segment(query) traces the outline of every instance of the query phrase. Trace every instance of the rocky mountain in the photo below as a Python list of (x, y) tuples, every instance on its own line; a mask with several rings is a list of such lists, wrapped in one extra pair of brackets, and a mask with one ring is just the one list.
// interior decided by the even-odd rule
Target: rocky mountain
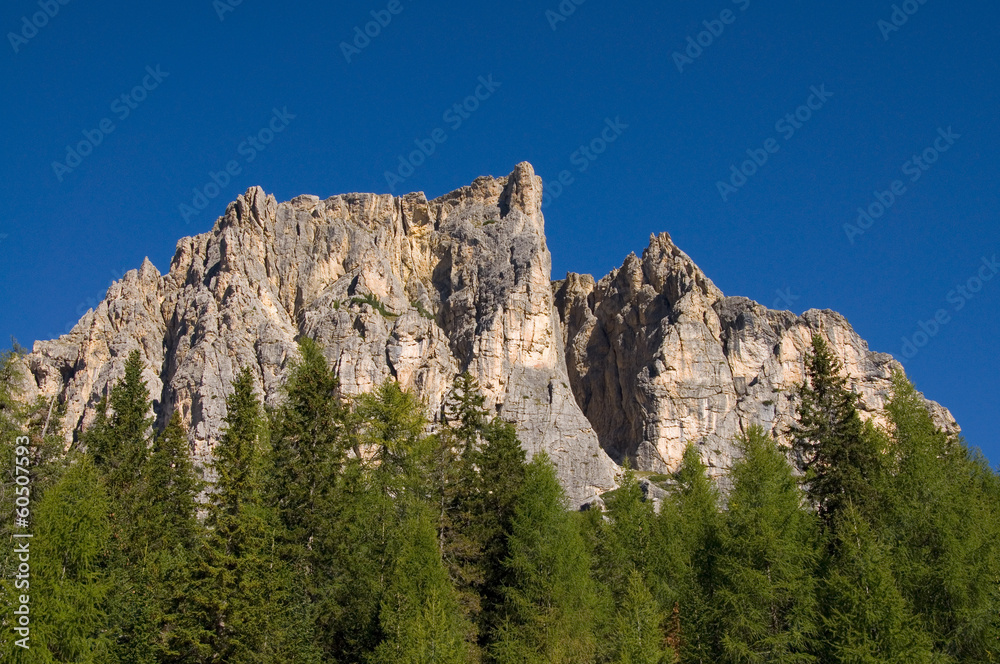
[[(197, 461), (208, 463), (225, 414), (225, 396), (239, 367), (252, 366), (266, 402), (274, 404), (300, 335), (316, 338), (339, 373), (345, 394), (361, 394), (389, 377), (418, 392), (436, 414), (455, 377), (467, 370), (479, 380), (491, 409), (516, 424), (528, 453), (547, 451), (575, 505), (615, 486), (620, 462), (629, 459), (639, 470), (673, 469), (688, 441), (700, 444), (707, 461), (721, 474), (732, 463), (732, 436), (758, 422), (781, 434), (794, 413), (792, 387), (803, 378), (803, 355), (813, 332), (826, 336), (843, 360), (867, 412), (874, 417), (886, 400), (895, 360), (871, 351), (839, 314), (813, 310), (801, 316), (769, 310), (745, 298), (727, 298), (665, 234), (653, 237), (641, 259), (633, 255), (601, 281), (574, 273), (553, 284), (541, 210), (542, 181), (525, 162), (505, 178), (482, 177), (467, 186), (428, 202), (424, 194), (301, 196), (282, 204), (255, 187), (230, 204), (209, 233), (180, 239), (168, 273), (162, 275), (148, 260), (110, 288), (103, 302), (60, 339), (36, 342), (26, 359), (30, 372), (28, 393), (64, 399), (71, 436), (90, 424), (100, 398), (121, 375), (129, 351), (139, 349), (148, 366), (146, 377), (160, 424), (178, 409), (187, 427)], [(956, 427), (945, 408), (931, 404), (941, 426)]]

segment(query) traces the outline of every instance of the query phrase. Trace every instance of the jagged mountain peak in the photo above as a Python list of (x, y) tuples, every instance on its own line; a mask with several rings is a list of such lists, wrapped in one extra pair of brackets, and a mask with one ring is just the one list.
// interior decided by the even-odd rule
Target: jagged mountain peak
[[(761, 423), (780, 435), (793, 414), (792, 387), (803, 378), (804, 355), (814, 331), (829, 338), (874, 417), (884, 403), (895, 361), (871, 351), (841, 316), (830, 312), (774, 312), (744, 298), (726, 297), (666, 233), (652, 235), (647, 249), (601, 279), (570, 273), (564, 281), (551, 283), (551, 257), (545, 243), (541, 180), (526, 161), (505, 177), (484, 177), (430, 201), (421, 192), (400, 196), (354, 193), (325, 198), (305, 194), (283, 203), (254, 186), (236, 198), (208, 232), (179, 240), (168, 273), (161, 275), (148, 260), (111, 286), (103, 302), (60, 339), (37, 342), (28, 358), (30, 393), (63, 398), (72, 435), (89, 425), (99, 399), (121, 375), (129, 351), (139, 349), (160, 425), (176, 410), (187, 426), (197, 461), (208, 464), (225, 415), (225, 397), (239, 368), (252, 367), (259, 392), (271, 405), (280, 399), (283, 379), (302, 335), (316, 339), (338, 372), (344, 392), (357, 395), (390, 378), (422, 395), (432, 414), (437, 413), (456, 376), (467, 370), (479, 380), (490, 408), (515, 424), (529, 453), (548, 451), (572, 500), (578, 505), (615, 485), (619, 462), (629, 459), (640, 470), (674, 468), (688, 442), (700, 443), (706, 460), (722, 474), (733, 456), (732, 438), (750, 424)], [(949, 413), (933, 403), (940, 421), (952, 427)]]

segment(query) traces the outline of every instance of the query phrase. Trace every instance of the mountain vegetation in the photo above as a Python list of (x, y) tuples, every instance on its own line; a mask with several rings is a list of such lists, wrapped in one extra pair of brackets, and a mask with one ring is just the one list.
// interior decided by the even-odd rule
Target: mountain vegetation
[[(84, 662), (98, 664), (320, 663), (507, 664), (863, 664), (1000, 662), (1000, 476), (958, 437), (939, 431), (914, 386), (898, 373), (882, 428), (864, 421), (838, 361), (820, 337), (815, 337), (797, 398), (798, 420), (786, 447), (761, 427), (751, 427), (734, 442), (739, 452), (724, 492), (710, 477), (696, 444), (688, 448), (676, 473), (654, 478), (667, 492), (654, 510), (650, 480), (626, 468), (619, 487), (583, 512), (572, 511), (551, 459), (544, 452), (527, 459), (513, 426), (489, 413), (473, 376), (461, 375), (440, 413), (428, 413), (420, 399), (389, 380), (363, 396), (345, 397), (318, 344), (302, 339), (279, 405), (265, 408), (253, 371), (244, 368), (230, 386), (223, 434), (214, 450), (209, 485), (196, 470), (178, 413), (158, 431), (139, 353), (130, 356), (122, 379), (99, 406), (97, 419), (69, 450), (62, 449), (58, 402), (22, 403), (17, 392), (21, 350), (15, 349), (0, 360), (0, 442), (4, 460), (3, 514), (13, 514), (15, 440), (30, 441), (32, 529), (30, 591), (16, 584), (13, 520), (2, 519), (2, 646), (12, 662)], [(27, 593), (31, 598), (31, 649), (15, 646), (14, 611)]]

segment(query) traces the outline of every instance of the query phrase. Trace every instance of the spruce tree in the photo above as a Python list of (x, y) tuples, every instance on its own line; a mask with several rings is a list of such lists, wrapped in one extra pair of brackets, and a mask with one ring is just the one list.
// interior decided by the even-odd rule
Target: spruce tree
[[(133, 350), (125, 363), (123, 378), (112, 388), (110, 396), (98, 419), (98, 428), (88, 442), (88, 450), (93, 456), (95, 464), (103, 476), (118, 517), (119, 527), (123, 529), (133, 516), (134, 500), (148, 455), (152, 422), (150, 395), (142, 376), (143, 364), (139, 350)], [(130, 532), (124, 528), (119, 534), (126, 537)]]
[(506, 563), (510, 585), (504, 587), (504, 615), (492, 648), (492, 655), (500, 664), (532, 662), (546, 662), (554, 664), (582, 664), (595, 661), (596, 642), (593, 623), (597, 600), (595, 587), (590, 575), (590, 556), (576, 515), (567, 511), (566, 498), (547, 455), (539, 452), (527, 467), (523, 490), (517, 503), (508, 545), (510, 553)]
[(488, 423), (484, 402), (478, 383), (470, 374), (464, 373), (457, 378), (445, 401), (442, 425), (434, 438), (435, 448), (431, 476), (433, 480), (432, 501), (441, 554), (451, 579), (457, 590), (460, 603), (472, 629), (469, 640), (478, 641), (476, 629), (481, 626), (482, 594), (485, 580), (484, 555), (486, 533), (483, 522), (485, 503), (492, 488), (485, 484), (481, 473), (484, 439)]
[(379, 617), (382, 599), (391, 570), (389, 537), (397, 528), (392, 496), (385, 492), (361, 459), (353, 458), (346, 462), (328, 509), (324, 512), (330, 526), (321, 531), (317, 545), (324, 555), (328, 580), (317, 600), (317, 635), (324, 653), (333, 661), (362, 662), (377, 646), (381, 639)]
[(394, 560), (390, 582), (381, 604), (380, 623), (384, 637), (371, 660), (375, 664), (464, 664), (471, 660), (472, 649), (466, 638), (471, 630), (459, 603), (440, 554), (436, 531), (425, 506), (414, 504), (394, 536)]
[(445, 401), (443, 422), (453, 431), (462, 448), (460, 454), (464, 453), (475, 448), (478, 443), (479, 438), (487, 423), (487, 414), (484, 408), (485, 399), (477, 380), (470, 373), (465, 372), (457, 378)]
[(878, 501), (873, 489), (878, 485), (881, 471), (881, 452), (874, 429), (862, 423), (857, 408), (858, 396), (847, 387), (847, 379), (842, 375), (842, 365), (819, 334), (812, 338), (812, 351), (806, 361), (807, 380), (799, 389), (798, 423), (791, 429), (794, 439), (793, 448), (806, 471), (808, 495), (828, 525), (836, 523), (835, 514), (853, 504), (867, 514), (876, 509)]
[(714, 604), (721, 637), (722, 661), (737, 663), (800, 663), (813, 661), (810, 653), (818, 628), (818, 610), (816, 594), (817, 568), (820, 554), (818, 522), (803, 506), (803, 499), (786, 458), (774, 441), (761, 427), (753, 426), (738, 442), (742, 456), (730, 471), (733, 484), (721, 533)]
[(472, 515), (472, 537), (480, 548), (480, 584), (481, 610), (478, 621), (479, 625), (480, 643), (485, 645), (491, 633), (495, 632), (502, 609), (504, 587), (512, 583), (507, 562), (510, 555), (509, 537), (524, 484), (527, 465), (526, 456), (513, 425), (496, 417), (487, 424), (482, 434), (483, 440), (481, 450), (476, 454), (475, 461), (479, 477), (479, 488), (474, 497), (475, 502), (470, 511)]
[(203, 549), (196, 578), (191, 586), (191, 614), (200, 624), (199, 642), (188, 645), (189, 650), (200, 655), (199, 661), (223, 661), (233, 664), (312, 660), (310, 625), (296, 622), (295, 613), (300, 601), (293, 591), (295, 578), (276, 552), (277, 516), (264, 503), (265, 482), (264, 417), (254, 390), (254, 379), (249, 369), (242, 369), (238, 375), (228, 398), (224, 431), (214, 451), (218, 479), (210, 503), (207, 523), (209, 533)]
[[(345, 412), (337, 393), (339, 382), (334, 371), (329, 368), (318, 343), (304, 336), (299, 343), (301, 358), (293, 365), (284, 388), (284, 401), (272, 416), (271, 436), (273, 473), (271, 485), (272, 500), (276, 505), (289, 542), (302, 549), (307, 549), (322, 524), (319, 520), (322, 506), (328, 500), (335, 479), (341, 468), (347, 447), (344, 426)], [(303, 550), (296, 557), (298, 563), (309, 563)]]
[(147, 551), (151, 553), (173, 550), (178, 547), (189, 548), (195, 543), (198, 533), (196, 497), (202, 488), (202, 484), (191, 461), (187, 437), (179, 413), (175, 411), (165, 429), (156, 437), (145, 475), (140, 496), (149, 510), (142, 516), (147, 536)]
[(357, 397), (352, 411), (345, 413), (345, 429), (352, 457), (346, 460), (323, 513), (324, 526), (317, 542), (328, 578), (321, 596), (317, 600), (318, 635), (325, 653), (339, 661), (362, 661), (373, 652), (381, 640), (379, 616), (383, 597), (391, 574), (391, 535), (400, 526), (398, 505), (412, 501), (427, 503), (431, 500), (433, 443), (424, 433), (426, 418), (422, 401), (393, 381), (385, 381), (372, 392)]
[(155, 597), (150, 591), (152, 583), (146, 563), (156, 526), (151, 521), (161, 508), (152, 504), (144, 493), (147, 481), (153, 419), (149, 391), (142, 377), (144, 366), (139, 350), (133, 350), (126, 360), (123, 377), (111, 389), (110, 396), (99, 403), (97, 419), (83, 437), (87, 451), (91, 455), (109, 499), (110, 544), (106, 561), (110, 581), (117, 591), (111, 595), (106, 609), (110, 626), (108, 661), (135, 664), (153, 664), (155, 656), (154, 645), (159, 629)]

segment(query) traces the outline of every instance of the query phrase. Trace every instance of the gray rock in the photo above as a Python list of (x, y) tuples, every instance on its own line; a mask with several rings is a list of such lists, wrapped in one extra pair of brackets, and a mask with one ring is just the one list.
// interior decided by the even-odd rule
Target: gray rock
[[(37, 342), (28, 358), (28, 397), (58, 395), (67, 403), (68, 436), (76, 436), (94, 420), (96, 403), (123, 374), (124, 361), (133, 349), (141, 351), (159, 425), (177, 410), (187, 426), (196, 461), (208, 467), (225, 417), (225, 398), (239, 369), (250, 366), (266, 403), (276, 404), (300, 335), (316, 339), (339, 374), (345, 395), (360, 395), (389, 377), (420, 394), (435, 417), (456, 376), (467, 369), (481, 382), (488, 408), (515, 423), (528, 454), (548, 452), (575, 507), (616, 486), (620, 463), (628, 459), (635, 469), (660, 472), (675, 469), (687, 444), (696, 442), (716, 475), (723, 477), (735, 454), (733, 438), (752, 424), (761, 424), (781, 437), (794, 417), (793, 388), (803, 379), (805, 354), (813, 332), (825, 335), (844, 364), (869, 418), (879, 419), (897, 363), (888, 355), (872, 353), (842, 317), (830, 311), (774, 312), (744, 298), (727, 298), (665, 234), (653, 237), (641, 259), (631, 254), (621, 267), (599, 281), (575, 273), (553, 284), (541, 210), (542, 182), (525, 162), (505, 178), (480, 177), (470, 185), (428, 202), (420, 192), (403, 196), (347, 194), (325, 199), (303, 195), (283, 204), (254, 187), (230, 204), (209, 233), (180, 239), (168, 273), (162, 276), (148, 260), (110, 288), (103, 302), (60, 339)], [(929, 402), (941, 427), (958, 430), (946, 409)], [(662, 499), (654, 486), (648, 486), (651, 500)]]
[(177, 409), (187, 426), (197, 461), (208, 465), (225, 416), (225, 397), (240, 367), (252, 367), (265, 402), (275, 404), (299, 335), (316, 338), (339, 374), (346, 395), (367, 392), (389, 377), (418, 392), (436, 415), (456, 376), (467, 369), (479, 380), (491, 409), (515, 423), (528, 453), (548, 452), (573, 503), (579, 505), (615, 485), (617, 469), (600, 447), (594, 432), (573, 398), (566, 373), (561, 333), (550, 286), (551, 258), (545, 243), (540, 180), (528, 164), (520, 164), (508, 178), (481, 177), (471, 185), (429, 202), (421, 193), (403, 196), (348, 194), (324, 200), (304, 195), (282, 204), (255, 187), (234, 201), (209, 233), (180, 240), (168, 274), (161, 276), (149, 262), (114, 285), (96, 311), (88, 312), (67, 336), (37, 343), (27, 359), (37, 393), (60, 396), (68, 402), (68, 428), (77, 433), (92, 422), (97, 401), (121, 375), (129, 351), (138, 348), (148, 367), (147, 378), (160, 425)]
[[(872, 352), (843, 317), (834, 312), (811, 310), (800, 316), (770, 310), (744, 297), (726, 297), (665, 234), (653, 236), (641, 259), (631, 254), (622, 266), (596, 283), (591, 276), (573, 274), (553, 285), (563, 327), (569, 376), (578, 404), (594, 426), (603, 447), (619, 464), (628, 459), (634, 469), (661, 472), (675, 470), (687, 444), (696, 443), (714, 475), (724, 476), (737, 452), (732, 440), (750, 426), (758, 423), (783, 440), (795, 416), (794, 389), (804, 380), (805, 358), (815, 332), (823, 336), (843, 363), (853, 390), (861, 395), (862, 415), (884, 425), (882, 410), (889, 396), (893, 371), (903, 369), (891, 356)], [(927, 402), (939, 426), (952, 432), (959, 431), (951, 414), (937, 403)]]

